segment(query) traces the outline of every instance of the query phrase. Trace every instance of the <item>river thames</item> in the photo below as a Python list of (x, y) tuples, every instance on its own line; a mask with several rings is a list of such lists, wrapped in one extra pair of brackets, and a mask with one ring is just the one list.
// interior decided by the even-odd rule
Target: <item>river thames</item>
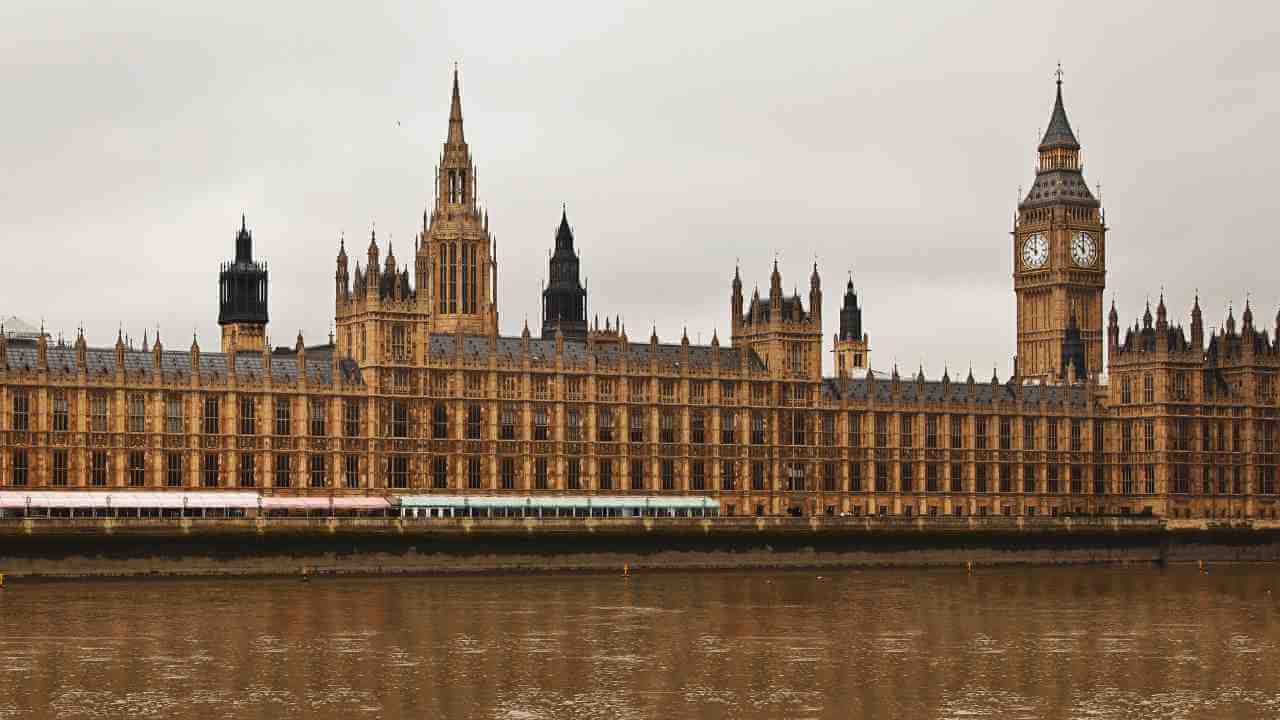
[(1222, 566), (1201, 575), (1196, 568), (1100, 567), (874, 571), (601, 575), (281, 580), (225, 580), (11, 583), (0, 594), (0, 718), (732, 718), (1272, 718), (1280, 716), (1280, 584), (1274, 565)]

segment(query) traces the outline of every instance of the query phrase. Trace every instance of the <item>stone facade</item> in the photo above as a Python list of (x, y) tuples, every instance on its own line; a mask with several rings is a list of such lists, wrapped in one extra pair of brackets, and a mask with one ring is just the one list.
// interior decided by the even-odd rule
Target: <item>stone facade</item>
[[(755, 292), (746, 306), (739, 273), (731, 280), (731, 345), (678, 343), (631, 342), (622, 323), (598, 324), (571, 338), (556, 324), (546, 338), (498, 333), (495, 244), (476, 201), (476, 176), (463, 133), (457, 76), (435, 198), (414, 248), (414, 269), (399, 266), (390, 247), (384, 264), (373, 234), (366, 264), (351, 272), (343, 242), (335, 276), (335, 334), (324, 345), (269, 349), (264, 342), (234, 342), (222, 353), (149, 347), (89, 348), (81, 334), (72, 346), (0, 335), (0, 484), (9, 488), (252, 488), (279, 494), (506, 493), (692, 494), (716, 498), (725, 514), (1045, 515), (1148, 512), (1167, 516), (1276, 518), (1275, 372), (1280, 371), (1280, 317), (1275, 341), (1254, 327), (1250, 308), (1238, 334), (1233, 319), (1206, 343), (1197, 304), (1189, 340), (1166, 320), (1164, 304), (1121, 338), (1114, 310), (1107, 331), (1107, 381), (1103, 382), (1100, 325), (1103, 232), (1101, 210), (1071, 182), (1079, 162), (1059, 96), (1041, 152), (1042, 170), (1015, 227), (1014, 289), (1018, 302), (1019, 374), (1004, 380), (871, 373), (858, 299), (849, 285), (833, 350), (850, 354), (837, 378), (822, 377), (822, 294), (818, 267), (813, 269), (807, 306), (797, 293), (787, 298), (775, 263), (767, 297)], [(1091, 247), (1070, 247), (1079, 232), (1095, 233)]]

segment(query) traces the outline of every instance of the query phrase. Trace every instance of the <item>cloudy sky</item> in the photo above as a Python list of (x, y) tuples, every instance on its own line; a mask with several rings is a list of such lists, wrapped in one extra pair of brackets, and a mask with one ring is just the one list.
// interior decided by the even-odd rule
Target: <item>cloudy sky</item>
[(852, 267), (877, 368), (900, 365), (1008, 370), (1015, 343), (1009, 233), (1018, 188), (1032, 182), (1036, 143), (1051, 111), (1054, 67), (1063, 62), (1068, 113), (1083, 146), (1086, 180), (1101, 184), (1108, 222), (1108, 293), (1130, 321), (1164, 287), (1174, 318), (1184, 318), (1197, 287), (1210, 325), (1252, 291), (1256, 311), (1268, 328), (1280, 302), (1275, 222), (1280, 69), (1276, 16), (1263, 3), (1049, 2), (936, 3), (550, 2), (526, 3), (68, 3), (0, 2), (0, 148), (0, 228), (6, 248), (0, 310), (71, 333), (82, 322), (92, 344), (110, 344), (120, 323), (135, 335), (159, 325), (167, 345), (217, 347), (217, 263), (230, 258), (241, 212), (247, 213), (259, 256), (270, 262), (272, 340), (288, 344), (298, 330), (319, 343), (332, 323), (333, 262), (340, 232), (361, 252), (373, 222), (404, 257), (430, 198), (432, 170), (446, 132), (451, 64), (460, 62), (466, 133), (478, 166), (479, 193), (499, 242), (501, 330), (517, 334), (526, 315), (536, 330), (539, 288), (562, 202), (567, 203), (589, 281), (591, 311), (625, 317), (631, 337), (645, 337), (654, 322), (662, 339), (728, 337), (729, 281), (739, 258), (748, 294), (779, 256), (785, 287), (805, 292), (815, 255), (824, 279), (827, 349), (847, 274)]

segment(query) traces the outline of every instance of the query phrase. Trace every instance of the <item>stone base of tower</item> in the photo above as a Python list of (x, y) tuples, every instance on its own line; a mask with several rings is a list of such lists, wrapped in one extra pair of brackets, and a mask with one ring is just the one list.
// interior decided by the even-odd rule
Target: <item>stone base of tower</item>
[(230, 323), (222, 326), (221, 349), (222, 353), (231, 353), (243, 351), (262, 352), (266, 347), (265, 325), (252, 323)]

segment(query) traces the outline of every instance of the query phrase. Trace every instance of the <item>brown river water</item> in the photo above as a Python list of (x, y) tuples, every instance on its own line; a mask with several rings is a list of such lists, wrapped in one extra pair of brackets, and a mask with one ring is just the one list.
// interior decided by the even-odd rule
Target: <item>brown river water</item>
[(0, 719), (20, 718), (555, 718), (1280, 718), (1280, 568), (1263, 564), (1208, 568), (1094, 567), (951, 570), (871, 570), (830, 573), (798, 572), (681, 573), (356, 579), (133, 581), (14, 583), (0, 592)]

